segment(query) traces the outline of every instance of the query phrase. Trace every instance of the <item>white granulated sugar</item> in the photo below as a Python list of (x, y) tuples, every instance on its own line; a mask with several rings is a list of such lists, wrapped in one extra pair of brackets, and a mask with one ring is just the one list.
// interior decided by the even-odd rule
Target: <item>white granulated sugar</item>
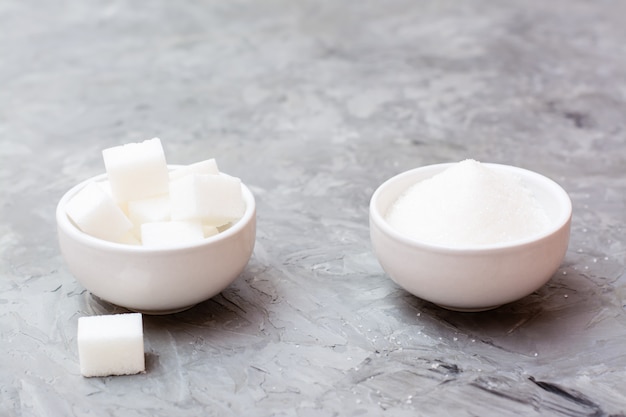
[(386, 219), (391, 226), (403, 234), (418, 240), (434, 244), (456, 247), (477, 246), (504, 243), (532, 236), (544, 230), (548, 224), (547, 215), (534, 196), (518, 177), (496, 171), (474, 160), (465, 160), (454, 165), (429, 179), (419, 182), (405, 191), (387, 212)]

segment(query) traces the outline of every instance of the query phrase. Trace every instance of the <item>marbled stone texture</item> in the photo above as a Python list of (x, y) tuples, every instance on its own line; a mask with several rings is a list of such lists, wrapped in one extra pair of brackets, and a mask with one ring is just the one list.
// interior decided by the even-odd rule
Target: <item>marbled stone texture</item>
[[(290, 1), (286, 0), (81, 1), (4, 0), (0, 5), (0, 415), (7, 416), (462, 416), (626, 416), (626, 3), (618, 0), (495, 1), (491, 0)], [(258, 237), (254, 255), (243, 275), (223, 293), (187, 311), (174, 315), (144, 317), (148, 372), (136, 376), (86, 379), (79, 374), (76, 340), (77, 317), (124, 311), (89, 295), (63, 265), (56, 242), (54, 210), (59, 197), (75, 183), (104, 170), (100, 151), (107, 147), (154, 137), (162, 138), (169, 162), (184, 164), (215, 156), (222, 170), (240, 177), (254, 191), (258, 206)], [(467, 314), (446, 311), (409, 295), (386, 277), (370, 250), (367, 220), (369, 196), (382, 181), (404, 170), (431, 163), (459, 161), (466, 158), (522, 166), (555, 179), (570, 193), (574, 206), (571, 244), (562, 268), (545, 287), (522, 300), (490, 312)]]

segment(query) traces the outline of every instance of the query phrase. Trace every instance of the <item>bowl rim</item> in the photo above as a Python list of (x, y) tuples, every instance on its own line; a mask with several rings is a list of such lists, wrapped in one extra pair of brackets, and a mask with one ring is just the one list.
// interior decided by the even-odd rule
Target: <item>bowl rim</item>
[(450, 246), (419, 240), (401, 233), (391, 226), (384, 218), (384, 214), (379, 212), (376, 204), (387, 188), (397, 181), (416, 175), (418, 172), (433, 171), (433, 176), (452, 166), (458, 162), (448, 162), (421, 166), (401, 172), (391, 177), (378, 186), (372, 195), (369, 206), (370, 221), (374, 223), (385, 234), (409, 246), (427, 250), (453, 254), (478, 254), (490, 252), (504, 252), (519, 248), (548, 238), (567, 226), (570, 222), (572, 217), (572, 204), (569, 195), (557, 182), (537, 172), (515, 166), (503, 164), (486, 162), (481, 164), (490, 168), (498, 169), (516, 173), (521, 177), (532, 177), (551, 188), (553, 194), (562, 204), (564, 209), (545, 231), (523, 238), (500, 243), (487, 244), (478, 246), (461, 245), (457, 246)]
[[(106, 172), (91, 177), (78, 183), (65, 192), (58, 202), (55, 213), (57, 226), (72, 239), (86, 246), (96, 249), (117, 252), (161, 255), (167, 253), (172, 253), (214, 245), (239, 233), (254, 219), (256, 211), (256, 204), (254, 196), (250, 189), (242, 181), (241, 185), (243, 198), (246, 204), (244, 214), (227, 229), (217, 234), (207, 237), (202, 240), (188, 243), (181, 243), (170, 246), (149, 247), (108, 241), (94, 237), (80, 230), (67, 216), (65, 208), (70, 199), (89, 183), (104, 180), (108, 177)], [(167, 164), (169, 170), (185, 166), (179, 164)], [(225, 172), (219, 172), (228, 176)]]

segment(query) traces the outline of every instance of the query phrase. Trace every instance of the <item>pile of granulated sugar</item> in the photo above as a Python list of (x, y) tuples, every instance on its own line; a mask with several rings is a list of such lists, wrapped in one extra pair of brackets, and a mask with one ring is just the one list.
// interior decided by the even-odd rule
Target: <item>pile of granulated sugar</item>
[(545, 230), (548, 225), (548, 216), (530, 191), (518, 177), (493, 170), (474, 160), (469, 159), (458, 163), (429, 179), (420, 182), (412, 186), (404, 192), (386, 213), (386, 219), (391, 226), (402, 234), (424, 242), (454, 247), (480, 246), (508, 242), (532, 236)]

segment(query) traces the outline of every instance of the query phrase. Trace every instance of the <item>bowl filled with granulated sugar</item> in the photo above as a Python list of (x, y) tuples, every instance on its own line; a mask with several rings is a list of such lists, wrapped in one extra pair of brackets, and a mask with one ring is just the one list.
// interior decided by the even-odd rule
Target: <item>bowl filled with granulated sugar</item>
[(568, 247), (572, 212), (571, 200), (565, 190), (554, 181), (540, 174), (519, 167), (481, 162), (469, 159), (459, 162), (425, 166), (404, 172), (389, 179), (377, 188), (370, 201), (370, 235), (374, 253), (387, 275), (404, 289), (418, 297), (448, 309), (462, 311), (478, 311), (489, 310), (525, 297), (543, 286), (555, 273), (562, 263)]

